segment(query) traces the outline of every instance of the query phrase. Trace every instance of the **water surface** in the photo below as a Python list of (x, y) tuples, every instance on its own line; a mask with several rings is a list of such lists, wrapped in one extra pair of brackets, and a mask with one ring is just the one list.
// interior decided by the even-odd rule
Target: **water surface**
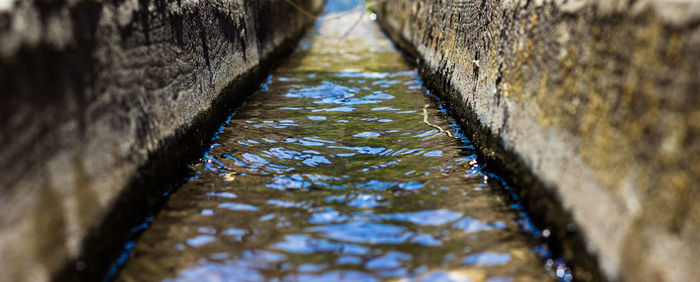
[(355, 25), (363, 13), (344, 10), (329, 2), (331, 13), (327, 12), (294, 54), (276, 69), (262, 89), (223, 126), (210, 150), (193, 169), (197, 174), (174, 193), (135, 245), (131, 257), (116, 279), (122, 281), (190, 280), (229, 281), (273, 280), (295, 281), (376, 280), (403, 278), (425, 281), (537, 281), (553, 279), (542, 262), (547, 250), (528, 228), (525, 218), (504, 197), (503, 188), (491, 175), (483, 172), (472, 147), (421, 84), (415, 70), (367, 18)]

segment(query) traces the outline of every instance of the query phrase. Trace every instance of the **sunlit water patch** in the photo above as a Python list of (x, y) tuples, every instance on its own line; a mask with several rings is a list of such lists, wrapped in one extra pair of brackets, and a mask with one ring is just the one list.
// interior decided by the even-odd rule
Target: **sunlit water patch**
[[(484, 173), (472, 147), (421, 84), (416, 72), (371, 22), (361, 21), (347, 36), (342, 37), (361, 15), (338, 8), (353, 1), (336, 1), (328, 4), (331, 12), (318, 21), (314, 32), (302, 42), (300, 49), (273, 73), (268, 83), (226, 123), (211, 149), (193, 169), (197, 174), (173, 194), (134, 247), (132, 255), (117, 280), (230, 281), (327, 281), (350, 280), (371, 281), (405, 277), (420, 281), (496, 281), (523, 280), (536, 281), (556, 279), (545, 270), (546, 246), (530, 232), (524, 232), (527, 221), (505, 198), (500, 183)], [(432, 124), (451, 132), (450, 136)]]

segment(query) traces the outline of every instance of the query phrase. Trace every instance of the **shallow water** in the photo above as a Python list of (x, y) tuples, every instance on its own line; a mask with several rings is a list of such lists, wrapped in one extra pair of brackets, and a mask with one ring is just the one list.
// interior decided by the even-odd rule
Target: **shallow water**
[[(429, 281), (467, 281), (550, 280), (567, 276), (567, 272), (557, 271), (544, 246), (520, 210), (506, 199), (507, 195), (497, 176), (483, 172), (473, 149), (450, 118), (423, 86), (415, 70), (361, 11), (347, 12), (348, 0), (328, 3), (329, 9), (296, 52), (274, 71), (265, 85), (223, 125), (209, 152), (192, 168), (197, 174), (170, 196), (163, 208), (132, 248), (132, 255), (117, 277), (119, 281), (189, 280), (230, 281), (270, 280), (311, 281), (356, 280), (368, 281), (401, 278)], [(361, 15), (366, 19), (350, 29)]]

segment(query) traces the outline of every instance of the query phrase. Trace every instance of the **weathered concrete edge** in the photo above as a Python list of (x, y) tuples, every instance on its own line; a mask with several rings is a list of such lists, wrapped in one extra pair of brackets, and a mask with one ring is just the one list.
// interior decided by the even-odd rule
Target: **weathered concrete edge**
[(515, 192), (524, 200), (524, 206), (538, 227), (551, 230), (551, 236), (546, 239), (549, 245), (556, 254), (564, 256), (572, 268), (576, 277), (588, 277), (584, 280), (605, 281), (599, 269), (596, 255), (588, 250), (583, 237), (576, 228), (572, 217), (569, 211), (563, 207), (559, 197), (551, 185), (546, 184), (530, 168), (520, 154), (507, 147), (501, 138), (487, 126), (482, 123), (474, 111), (460, 99), (460, 90), (452, 85), (450, 79), (442, 75), (426, 61), (416, 47), (400, 33), (397, 32), (379, 15), (377, 21), (382, 29), (402, 51), (414, 58), (424, 83), (432, 92), (442, 99), (448, 108), (455, 114), (455, 118), (479, 152), (479, 157), (488, 164), (490, 170), (497, 172), (515, 188)]
[[(175, 16), (182, 15), (182, 9), (202, 15), (210, 21), (185, 22), (189, 28), (211, 28), (185, 40), (194, 41), (194, 46), (175, 41), (178, 35), (167, 25), (155, 25), (159, 30), (151, 30), (149, 43), (148, 27), (161, 18), (146, 13), (148, 20), (137, 17), (139, 11), (153, 12), (150, 1), (127, 1), (124, 13), (138, 23), (126, 22), (126, 31), (103, 34), (97, 39), (108, 42), (120, 36), (122, 41), (115, 44), (102, 44), (103, 48), (122, 48), (128, 56), (116, 57), (111, 54), (85, 52), (79, 38), (67, 36), (68, 45), (56, 45), (56, 37), (40, 38), (41, 42), (24, 42), (17, 55), (7, 51), (0, 60), (0, 73), (11, 73), (8, 60), (42, 62), (43, 57), (35, 58), (32, 52), (45, 52), (59, 58), (70, 52), (79, 53), (85, 61), (106, 57), (106, 67), (89, 75), (114, 76), (115, 69), (127, 72), (105, 80), (109, 91), (102, 91), (94, 84), (88, 85), (101, 102), (122, 94), (140, 107), (125, 108), (112, 104), (107, 108), (109, 114), (118, 114), (149, 123), (135, 140), (95, 120), (100, 117), (71, 114), (76, 110), (70, 86), (65, 90), (59, 85), (46, 85), (52, 91), (27, 91), (20, 82), (0, 77), (10, 89), (0, 93), (2, 98), (28, 101), (29, 105), (51, 95), (58, 101), (49, 110), (65, 110), (71, 121), (48, 119), (59, 144), (40, 138), (38, 143), (26, 142), (26, 138), (15, 138), (14, 130), (4, 130), (15, 112), (2, 110), (0, 143), (12, 145), (0, 149), (0, 166), (4, 171), (0, 178), (0, 281), (87, 280), (100, 280), (106, 268), (119, 252), (131, 228), (142, 222), (165, 192), (185, 176), (188, 162), (198, 157), (216, 129), (235, 105), (251, 93), (278, 59), (293, 48), (303, 32), (312, 22), (311, 18), (281, 1), (250, 2), (236, 1), (188, 1), (184, 8), (170, 2), (167, 12)], [(76, 159), (100, 174), (85, 175), (85, 171), (69, 171), (76, 165), (64, 154), (85, 149), (89, 158), (95, 150), (110, 153), (110, 143), (101, 143), (107, 139), (131, 150), (117, 165), (101, 171), (99, 158)], [(71, 17), (59, 13), (58, 19), (69, 20), (73, 16), (96, 17), (102, 7), (91, 1), (73, 1), (69, 7)], [(76, 72), (75, 65), (45, 64), (40, 75), (62, 78)], [(58, 138), (77, 132), (74, 121), (80, 118), (106, 137), (89, 130), (89, 137), (78, 140)], [(166, 108), (171, 105), (154, 103), (153, 99), (171, 96), (193, 98), (166, 111), (154, 113), (153, 108)], [(61, 178), (57, 186), (46, 182), (46, 165), (49, 161), (60, 168)], [(310, 11), (321, 9), (323, 0), (297, 1)], [(83, 195), (85, 177), (99, 184), (93, 187), (97, 194)], [(152, 94), (147, 84), (164, 82), (176, 84)], [(184, 79), (176, 73), (173, 80), (173, 69), (181, 66), (190, 74)], [(20, 177), (20, 185), (14, 185), (11, 173), (19, 170), (27, 177)], [(31, 150), (11, 152), (15, 144), (27, 145)], [(287, 24), (271, 25), (270, 16), (276, 16)], [(264, 13), (257, 18), (240, 12), (241, 5), (253, 14)], [(23, 81), (40, 85), (37, 89), (44, 90), (41, 85), (25, 74)], [(179, 50), (177, 58), (171, 53), (158, 53), (164, 49)], [(213, 16), (217, 8), (225, 11), (228, 3), (228, 14)], [(36, 131), (35, 123), (18, 129)], [(29, 118), (45, 115), (45, 111), (34, 111)], [(0, 18), (0, 31), (4, 32), (7, 22)], [(144, 43), (140, 28), (139, 23), (146, 29)], [(75, 22), (78, 36), (83, 23)], [(42, 151), (60, 151), (52, 154), (36, 154)], [(65, 180), (73, 175), (77, 178), (74, 183)], [(69, 218), (63, 218), (66, 206), (69, 210)], [(200, 78), (209, 81), (203, 89)], [(106, 30), (111, 28), (108, 13)], [(143, 115), (134, 118), (133, 111)], [(215, 20), (234, 20), (222, 23)], [(6, 36), (0, 43), (8, 43)], [(200, 84), (186, 84), (194, 80)], [(20, 3), (31, 6), (31, 1)], [(81, 6), (86, 2), (90, 9)]]
[[(289, 38), (262, 60), (259, 65), (233, 80), (213, 102), (210, 109), (196, 116), (186, 128), (179, 129), (177, 133), (162, 140), (160, 148), (150, 154), (146, 163), (138, 168), (139, 174), (131, 179), (117, 198), (99, 225), (89, 232), (82, 244), (81, 255), (67, 262), (60, 272), (53, 277), (53, 281), (91, 281), (100, 280), (110, 273), (110, 266), (122, 266), (115, 263), (125, 250), (125, 244), (136, 239), (145, 226), (149, 224), (149, 217), (154, 216), (163, 202), (182, 183), (183, 179), (191, 174), (188, 167), (192, 162), (197, 161), (208, 148), (217, 130), (235, 109), (260, 87), (278, 61), (292, 52), (305, 32), (300, 32)], [(89, 261), (88, 268), (78, 271), (76, 265)]]
[[(188, 168), (191, 163), (198, 160), (212, 142), (217, 130), (236, 108), (258, 89), (278, 62), (292, 52), (296, 47), (299, 41), (313, 24), (310, 20), (305, 28), (287, 38), (273, 50), (262, 57), (258, 65), (231, 81), (212, 102), (209, 109), (199, 114), (185, 128), (179, 128), (175, 134), (160, 141), (160, 147), (149, 154), (146, 163), (137, 169), (138, 174), (130, 179), (107, 212), (100, 224), (91, 230), (83, 241), (80, 254), (77, 258), (69, 260), (61, 270), (52, 277), (52, 281), (95, 281), (112, 278), (113, 271), (121, 267), (120, 257), (129, 253), (125, 245), (137, 238), (167, 198), (191, 173)], [(85, 269), (78, 270), (76, 266), (90, 261)]]
[[(572, 214), (582, 231), (588, 252), (600, 260), (598, 265), (607, 278), (649, 281), (677, 281), (697, 277), (698, 269), (692, 266), (697, 247), (698, 206), (686, 202), (697, 198), (697, 181), (685, 186), (687, 173), (697, 173), (698, 163), (692, 165), (697, 147), (686, 142), (696, 136), (698, 121), (693, 105), (697, 107), (696, 84), (687, 83), (697, 76), (696, 69), (683, 68), (686, 62), (697, 62), (696, 21), (680, 27), (666, 20), (655, 6), (633, 11), (625, 9), (603, 14), (597, 5), (602, 1), (578, 1), (582, 9), (562, 10), (561, 1), (448, 1), (396, 2), (381, 8), (392, 7), (380, 21), (418, 55), (428, 77), (437, 76), (438, 83), (425, 81), (452, 96), (453, 103), (473, 115), (471, 127), (479, 128), (504, 150), (515, 154), (514, 159), (539, 180), (557, 202)], [(682, 121), (663, 128), (686, 130), (678, 143), (668, 143), (673, 135), (654, 126), (642, 137), (613, 127), (631, 128), (611, 121), (621, 119), (637, 127), (646, 113), (660, 109), (653, 104), (640, 108), (640, 104), (616, 104), (610, 108), (621, 113), (616, 115), (588, 109), (582, 113), (614, 118), (602, 118), (601, 127), (609, 126), (624, 138), (606, 136), (615, 146), (596, 145), (607, 165), (601, 171), (600, 162), (591, 164), (590, 141), (591, 132), (570, 125), (550, 126), (562, 121), (530, 116), (551, 109), (563, 108), (565, 118), (571, 103), (555, 99), (562, 93), (595, 102), (596, 94), (606, 94), (614, 99), (634, 92), (638, 101), (662, 99), (662, 116)], [(578, 28), (571, 31), (573, 47), (559, 53), (557, 41), (568, 41), (560, 34), (562, 21)], [(559, 69), (562, 65), (552, 64), (551, 54), (575, 58), (567, 62), (579, 67), (576, 72)], [(490, 143), (481, 145), (488, 159), (503, 157), (497, 148), (489, 150)], [(601, 174), (618, 179), (619, 184), (601, 183)], [(676, 148), (685, 149), (684, 158), (665, 157), (676, 153)], [(639, 73), (647, 73), (643, 82), (631, 80)], [(670, 78), (664, 67), (668, 64), (676, 70)], [(680, 48), (665, 47), (667, 42), (681, 42)], [(626, 9), (629, 1), (610, 1)], [(543, 103), (532, 96), (553, 100), (559, 103)], [(640, 149), (625, 151), (627, 144), (635, 144)], [(658, 139), (670, 144), (658, 149)], [(682, 54), (682, 61), (665, 54)], [(673, 218), (669, 227), (663, 225), (668, 217)], [(581, 155), (578, 146), (589, 146)], [(617, 66), (617, 73), (604, 66)], [(663, 125), (664, 119), (650, 119)], [(545, 27), (533, 31), (533, 26)], [(571, 80), (578, 84), (565, 84)]]

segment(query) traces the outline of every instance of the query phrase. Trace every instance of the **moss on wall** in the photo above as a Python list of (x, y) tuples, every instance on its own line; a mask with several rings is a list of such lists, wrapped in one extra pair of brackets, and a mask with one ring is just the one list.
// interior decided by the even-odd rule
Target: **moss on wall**
[[(484, 134), (491, 134), (502, 149), (514, 156), (553, 193), (577, 223), (589, 251), (596, 256), (607, 278), (635, 281), (678, 281), (698, 276), (698, 270), (693, 265), (700, 257), (700, 208), (696, 203), (700, 198), (700, 120), (699, 74), (697, 68), (700, 62), (700, 30), (694, 13), (700, 6), (697, 1), (664, 5), (658, 1), (637, 1), (633, 4), (623, 1), (578, 1), (574, 4), (561, 1), (436, 1), (389, 1), (376, 4), (380, 22), (387, 31), (414, 51), (421, 60), (426, 76), (437, 76), (443, 83), (432, 86), (452, 97), (465, 116), (472, 115)], [(495, 144), (480, 144), (487, 155), (498, 150), (490, 148)]]

